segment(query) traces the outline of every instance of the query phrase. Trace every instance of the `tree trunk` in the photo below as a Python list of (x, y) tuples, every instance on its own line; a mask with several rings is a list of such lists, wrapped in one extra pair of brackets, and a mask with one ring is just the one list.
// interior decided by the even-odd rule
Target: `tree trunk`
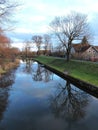
[(66, 58), (67, 62), (69, 62), (71, 53), (71, 47), (72, 41), (73, 40), (69, 39), (67, 51), (66, 56), (67, 54), (67, 60)]
[(66, 55), (66, 59), (68, 63), (70, 59), (70, 52), (68, 48), (67, 50)]

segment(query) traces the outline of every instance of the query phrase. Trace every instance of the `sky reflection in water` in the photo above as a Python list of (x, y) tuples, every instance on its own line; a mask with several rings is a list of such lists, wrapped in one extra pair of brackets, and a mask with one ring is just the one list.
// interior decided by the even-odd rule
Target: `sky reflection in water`
[[(77, 88), (68, 81), (63, 80), (63, 79), (44, 68), (39, 65), (35, 62), (31, 61), (33, 62), (29, 62), (26, 64), (25, 62), (21, 63), (20, 67), (15, 71), (17, 72), (13, 72), (6, 77), (5, 78), (6, 87), (2, 87), (0, 82), (0, 121), (1, 119), (0, 126), (0, 130), (55, 130), (53, 129), (60, 130), (94, 130), (98, 130), (98, 123), (97, 125), (98, 117), (98, 110), (97, 112), (98, 104), (98, 99), (95, 98), (91, 96), (85, 92)], [(8, 81), (11, 81), (9, 85), (6, 83), (8, 78), (11, 79)], [(13, 85), (12, 83), (13, 80)]]

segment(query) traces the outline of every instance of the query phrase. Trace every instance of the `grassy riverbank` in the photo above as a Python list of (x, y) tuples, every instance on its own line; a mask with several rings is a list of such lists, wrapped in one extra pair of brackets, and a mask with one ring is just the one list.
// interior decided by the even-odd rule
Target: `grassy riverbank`
[(3, 63), (3, 66), (0, 66), (0, 75), (1, 75), (8, 72), (10, 70), (17, 67), (19, 65), (20, 61), (17, 59), (13, 62), (11, 62), (7, 61)]
[(40, 62), (48, 65), (62, 72), (66, 72), (65, 73), (70, 75), (74, 77), (82, 80), (94, 85), (98, 86), (98, 64), (89, 62), (79, 61), (71, 60), (70, 62), (66, 62), (66, 60), (64, 59), (57, 58), (45, 56), (40, 56), (35, 59), (39, 61), (40, 61)]

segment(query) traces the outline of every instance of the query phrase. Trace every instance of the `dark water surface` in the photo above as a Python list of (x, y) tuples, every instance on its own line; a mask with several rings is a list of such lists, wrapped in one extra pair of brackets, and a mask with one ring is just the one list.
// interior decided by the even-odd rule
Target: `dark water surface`
[(77, 88), (68, 81), (63, 80), (63, 79), (44, 68), (35, 62), (31, 61), (33, 62), (28, 63), (22, 62), (17, 70), (14, 70), (3, 78), (0, 82), (0, 130), (98, 130), (98, 99)]

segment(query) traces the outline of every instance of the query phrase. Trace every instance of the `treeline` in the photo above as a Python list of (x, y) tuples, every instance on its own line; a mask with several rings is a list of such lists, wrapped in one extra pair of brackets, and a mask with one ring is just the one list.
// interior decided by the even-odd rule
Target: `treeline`
[[(43, 49), (45, 53), (43, 54), (47, 55), (47, 53), (46, 52), (50, 50), (52, 55), (54, 55), (58, 56), (58, 55), (66, 57), (66, 59), (68, 62), (71, 58), (71, 54), (73, 47), (73, 43), (81, 43), (81, 42), (85, 36), (87, 40), (87, 41), (91, 41), (89, 40), (92, 39), (92, 35), (89, 22), (87, 15), (77, 12), (71, 11), (68, 15), (62, 16), (58, 16), (53, 19), (50, 23), (49, 25), (50, 31), (50, 35), (33, 35), (31, 41), (31, 46), (37, 50), (37, 55), (40, 55)], [(22, 51), (25, 51), (26, 55), (28, 55), (30, 51), (31, 47), (27, 45), (24, 47), (26, 48)], [(50, 40), (51, 36), (53, 38), (52, 43)]]
[(12, 64), (16, 62), (16, 58), (19, 54), (19, 49), (11, 46), (11, 40), (6, 36), (2, 30), (0, 32), (1, 32), (0, 35), (0, 73), (2, 73), (11, 68), (12, 68)]
[(18, 5), (15, 1), (13, 2), (9, 0), (0, 0), (0, 75), (1, 77), (1, 73), (5, 73), (6, 72), (10, 69), (14, 67), (18, 64), (18, 61), (16, 61), (16, 56), (18, 55), (19, 51), (18, 49), (11, 46), (11, 41), (5, 34), (5, 32), (10, 30), (11, 28), (10, 24), (11, 26), (12, 24), (12, 17), (9, 17), (13, 15), (15, 10)]
[(25, 41), (25, 42), (22, 49), (21, 54), (24, 58), (27, 57), (34, 56), (38, 55), (37, 56), (42, 54), (45, 55), (50, 55), (52, 46), (51, 40), (51, 36), (48, 34), (44, 34), (42, 35), (36, 35), (32, 36), (32, 37), (31, 41)]

